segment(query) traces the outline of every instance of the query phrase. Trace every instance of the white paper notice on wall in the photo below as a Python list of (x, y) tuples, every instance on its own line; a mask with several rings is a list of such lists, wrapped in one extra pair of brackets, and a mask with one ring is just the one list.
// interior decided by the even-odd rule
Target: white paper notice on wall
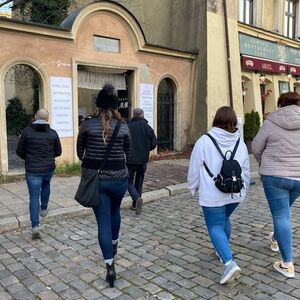
[(144, 118), (148, 121), (149, 125), (153, 128), (153, 115), (154, 109), (153, 84), (140, 84), (140, 109), (141, 107), (144, 111)]
[(51, 116), (52, 124), (52, 128), (57, 131), (59, 137), (73, 137), (73, 119), (72, 106), (73, 108), (72, 101), (72, 89), (71, 78), (65, 77), (51, 77), (51, 88), (52, 110)]

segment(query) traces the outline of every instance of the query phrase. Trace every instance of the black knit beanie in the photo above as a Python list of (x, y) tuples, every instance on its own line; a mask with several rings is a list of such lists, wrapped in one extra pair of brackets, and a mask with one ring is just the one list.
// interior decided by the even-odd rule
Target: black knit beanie
[(96, 99), (96, 106), (100, 108), (110, 108), (117, 109), (118, 107), (118, 102), (117, 93), (115, 87), (110, 83), (106, 83), (100, 91)]

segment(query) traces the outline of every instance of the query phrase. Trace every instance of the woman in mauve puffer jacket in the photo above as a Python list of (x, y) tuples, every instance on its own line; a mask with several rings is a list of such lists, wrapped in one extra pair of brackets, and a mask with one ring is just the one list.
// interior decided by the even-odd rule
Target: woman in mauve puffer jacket
[(275, 270), (289, 278), (294, 277), (294, 269), (292, 253), (292, 234), (290, 218), (291, 214), (291, 208), (296, 199), (300, 194), (300, 97), (298, 93), (294, 92), (289, 92), (281, 95), (278, 100), (278, 105), (279, 109), (269, 115), (258, 132), (252, 143), (252, 151), (258, 162), (260, 167), (259, 169), (265, 193), (273, 219), (274, 232), (270, 232), (269, 237), (271, 244), (271, 250), (275, 252), (280, 251), (282, 261), (278, 261), (274, 263)]

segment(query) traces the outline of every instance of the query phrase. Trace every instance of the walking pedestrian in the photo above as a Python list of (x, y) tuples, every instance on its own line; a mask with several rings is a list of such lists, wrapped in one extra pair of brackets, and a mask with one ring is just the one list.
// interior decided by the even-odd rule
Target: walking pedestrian
[[(213, 128), (206, 134), (201, 136), (196, 143), (193, 149), (191, 156), (188, 173), (188, 189), (194, 194), (199, 189), (199, 203), (202, 208), (209, 236), (216, 252), (216, 254), (223, 263), (223, 274), (220, 281), (221, 284), (229, 283), (237, 277), (241, 271), (237, 264), (234, 260), (231, 252), (230, 245), (231, 226), (230, 217), (233, 212), (241, 201), (243, 201), (246, 195), (246, 190), (249, 186), (250, 179), (249, 160), (247, 148), (244, 142), (240, 140), (240, 134), (236, 127), (237, 125), (237, 118), (233, 109), (227, 106), (223, 106), (217, 110), (216, 114), (213, 121)], [(233, 159), (239, 163), (234, 163), (235, 167), (240, 166), (241, 172), (241, 176), (244, 180), (243, 185), (245, 186), (237, 193), (232, 192), (227, 193), (220, 191), (217, 187), (213, 178), (223, 169), (224, 158), (220, 152), (227, 157), (234, 153)], [(232, 176), (232, 184), (237, 179)], [(215, 146), (213, 139), (216, 142)]]
[(97, 110), (94, 116), (83, 121), (80, 128), (77, 143), (77, 154), (82, 163), (82, 168), (98, 170), (100, 168), (107, 147), (115, 129), (118, 131), (110, 152), (104, 165), (99, 174), (100, 179), (99, 186), (99, 206), (93, 209), (96, 219), (98, 227), (98, 237), (99, 243), (106, 265), (107, 272), (106, 276), (106, 280), (113, 288), (116, 277), (114, 262), (114, 258), (117, 253), (120, 227), (121, 223), (120, 206), (128, 185), (128, 173), (125, 162), (125, 156), (128, 157), (130, 153), (130, 136), (128, 126), (124, 123), (120, 122), (121, 117), (117, 110), (118, 104), (118, 100), (115, 87), (112, 84), (108, 83), (103, 86), (98, 95), (96, 101)]
[(44, 109), (39, 109), (35, 116), (35, 120), (30, 126), (25, 128), (21, 134), (18, 143), (16, 151), (18, 156), (25, 160), (25, 166), (26, 180), (29, 192), (29, 210), (32, 229), (32, 239), (40, 239), (39, 220), (39, 216), (46, 217), (48, 211), (48, 207), (50, 192), (50, 183), (55, 167), (55, 157), (60, 156), (62, 151), (61, 148), (60, 140), (56, 131), (50, 128), (48, 121), (49, 117), (48, 111)]
[(135, 108), (133, 111), (133, 118), (128, 122), (128, 126), (130, 131), (131, 139), (131, 154), (127, 162), (128, 172), (129, 170), (129, 176), (128, 191), (132, 199), (132, 210), (135, 210), (136, 215), (141, 213), (143, 201), (142, 196), (142, 190), (144, 179), (145, 173), (147, 168), (147, 164), (149, 160), (149, 152), (154, 149), (157, 145), (157, 140), (154, 131), (148, 123), (148, 122), (144, 117), (144, 111), (140, 108)]
[(279, 109), (268, 115), (262, 126), (258, 132), (252, 143), (252, 150), (255, 157), (259, 163), (259, 171), (273, 221), (274, 232), (270, 232), (269, 237), (271, 244), (271, 250), (276, 252), (280, 251), (282, 261), (275, 261), (274, 266), (275, 270), (289, 278), (294, 277), (295, 272), (293, 263), (292, 246), (291, 209), (293, 204), (300, 194), (300, 97), (298, 93), (294, 92), (281, 93), (277, 103)]

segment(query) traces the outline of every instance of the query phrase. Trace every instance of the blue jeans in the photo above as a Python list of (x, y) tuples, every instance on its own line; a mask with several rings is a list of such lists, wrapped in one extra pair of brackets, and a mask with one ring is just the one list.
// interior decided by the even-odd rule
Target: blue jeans
[(50, 183), (53, 173), (53, 171), (45, 173), (26, 173), (26, 180), (29, 192), (29, 207), (30, 217), (32, 228), (39, 226), (39, 219), (40, 209), (47, 209), (49, 200), (50, 192)]
[(282, 258), (283, 262), (292, 262), (293, 258), (292, 253), (292, 232), (290, 219), (291, 215), (291, 208), (296, 199), (300, 194), (300, 181), (296, 180), (288, 179), (280, 177), (270, 176), (266, 176), (262, 175), (262, 180), (265, 193), (273, 219), (274, 233), (274, 238), (277, 240)]
[(215, 249), (222, 260), (224, 264), (232, 260), (233, 259), (230, 248), (230, 243), (231, 227), (230, 216), (235, 209), (238, 205), (238, 203), (232, 203), (227, 205), (219, 207), (208, 207), (202, 206), (203, 211), (206, 224), (211, 241)]
[(142, 188), (144, 180), (144, 176), (147, 168), (147, 164), (128, 164), (127, 166), (129, 174), (128, 185), (128, 191), (133, 201), (134, 207), (138, 197), (139, 199), (142, 195)]
[(99, 206), (93, 209), (95, 214), (98, 227), (98, 237), (99, 243), (104, 259), (109, 259), (113, 258), (112, 240), (117, 240), (119, 236), (120, 225), (121, 223), (120, 209), (121, 203), (126, 191), (128, 183), (128, 179), (117, 179), (113, 180), (107, 179), (100, 179), (99, 188)]

